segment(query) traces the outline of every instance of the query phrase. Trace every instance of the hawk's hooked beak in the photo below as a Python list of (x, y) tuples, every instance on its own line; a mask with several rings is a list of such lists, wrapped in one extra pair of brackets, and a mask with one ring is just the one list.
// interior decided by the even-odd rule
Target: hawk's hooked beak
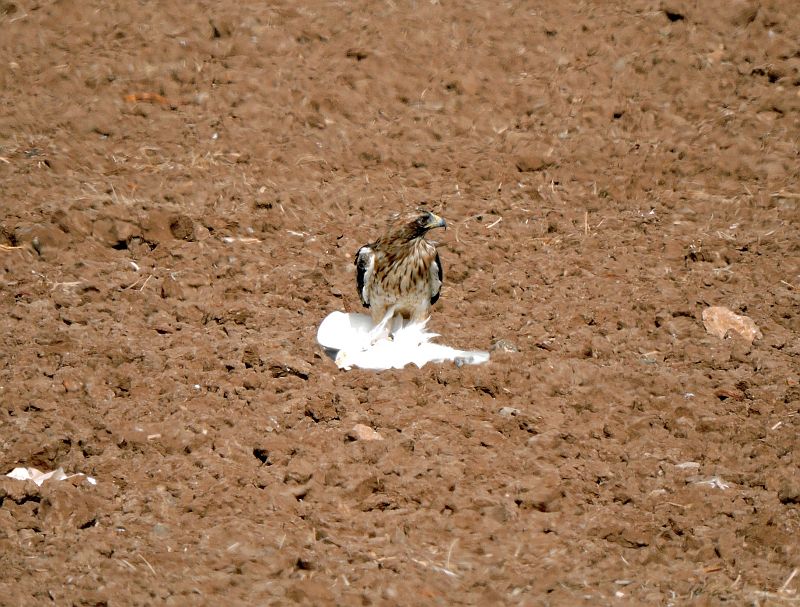
[(441, 217), (433, 213), (429, 213), (429, 217), (428, 221), (426, 225), (426, 229), (432, 229), (441, 227), (446, 229), (447, 227), (446, 221)]

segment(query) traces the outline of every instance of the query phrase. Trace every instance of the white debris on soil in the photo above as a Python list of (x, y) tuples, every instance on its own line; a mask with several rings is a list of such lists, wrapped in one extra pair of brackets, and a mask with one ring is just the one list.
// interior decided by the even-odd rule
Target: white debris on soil
[(14, 469), (9, 473), (5, 475), (10, 478), (23, 481), (30, 480), (34, 482), (37, 486), (41, 486), (44, 482), (49, 480), (56, 481), (66, 480), (76, 476), (85, 477), (89, 484), (96, 485), (97, 481), (92, 477), (87, 476), (81, 473), (67, 475), (61, 467), (49, 472), (43, 472), (35, 468), (25, 467), (19, 467)]
[(697, 479), (693, 478), (687, 479), (691, 484), (700, 485), (706, 485), (712, 488), (723, 490), (727, 490), (731, 485), (727, 482), (717, 476), (705, 479)]

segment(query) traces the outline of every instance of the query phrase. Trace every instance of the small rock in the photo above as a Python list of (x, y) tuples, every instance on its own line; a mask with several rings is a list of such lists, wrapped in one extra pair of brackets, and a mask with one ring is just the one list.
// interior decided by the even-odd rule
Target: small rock
[(779, 501), (783, 504), (800, 504), (800, 483), (796, 481), (786, 481), (781, 487), (778, 492)]
[(311, 372), (311, 365), (304, 360), (296, 357), (289, 356), (284, 356), (279, 359), (275, 359), (266, 363), (271, 373), (274, 378), (282, 378), (288, 376), (296, 376), (303, 380), (308, 380)]
[(191, 240), (194, 233), (194, 222), (188, 217), (184, 215), (177, 215), (171, 218), (169, 226), (170, 231), (175, 239), (182, 240)]
[(744, 27), (753, 22), (757, 17), (759, 10), (759, 3), (754, 0), (735, 0), (724, 5), (721, 16), (725, 17), (728, 22), (737, 27)]
[(63, 386), (66, 392), (76, 392), (80, 391), (83, 387), (83, 383), (79, 379), (72, 377), (65, 377), (62, 381)]
[(499, 339), (493, 343), (490, 349), (491, 351), (512, 352), (519, 352), (519, 349), (516, 345), (509, 341), (504, 339)]
[(558, 512), (561, 508), (561, 503), (562, 499), (565, 495), (561, 487), (561, 482), (559, 477), (554, 474), (547, 474), (542, 477), (537, 478), (535, 482), (522, 485), (514, 500), (520, 510), (535, 510), (541, 512)]
[(346, 413), (346, 408), (340, 402), (338, 395), (329, 395), (322, 398), (312, 400), (306, 403), (304, 412), (306, 416), (311, 418), (315, 422), (328, 422), (341, 419), (341, 416)]
[(363, 424), (357, 424), (347, 433), (347, 438), (354, 441), (356, 440), (371, 441), (380, 441), (384, 439), (380, 434), (370, 427)]
[(180, 300), (184, 300), (186, 299), (184, 291), (180, 283), (171, 276), (169, 276), (162, 281), (161, 288), (161, 297), (166, 299), (173, 298)]
[(723, 339), (728, 335), (729, 331), (735, 331), (751, 344), (755, 338), (761, 339), (763, 335), (755, 324), (753, 320), (746, 316), (737, 315), (727, 308), (718, 306), (714, 306), (705, 309), (702, 314), (703, 322), (707, 332), (720, 338)]
[(298, 457), (291, 460), (286, 470), (284, 477), (284, 482), (288, 484), (300, 485), (304, 485), (308, 483), (314, 475), (316, 470), (314, 464), (307, 460)]
[(551, 166), (555, 163), (541, 151), (532, 149), (521, 151), (515, 158), (515, 166), (519, 172), (536, 172), (541, 171)]
[(521, 413), (519, 409), (512, 407), (505, 406), (507, 407), (502, 407), (499, 411), (499, 415), (506, 417), (512, 417), (517, 416)]
[(170, 334), (176, 332), (176, 320), (165, 311), (159, 311), (148, 319), (148, 323), (151, 328), (161, 334)]
[(93, 238), (109, 246), (117, 248), (121, 250), (127, 248), (127, 244), (132, 238), (140, 235), (140, 230), (134, 223), (107, 217), (103, 217), (95, 221), (92, 226), (92, 234)]
[(41, 490), (41, 498), (39, 513), (42, 519), (44, 528), (48, 534), (57, 531), (62, 532), (68, 529), (85, 529), (96, 525), (99, 508), (98, 499), (88, 492), (68, 483), (45, 483)]

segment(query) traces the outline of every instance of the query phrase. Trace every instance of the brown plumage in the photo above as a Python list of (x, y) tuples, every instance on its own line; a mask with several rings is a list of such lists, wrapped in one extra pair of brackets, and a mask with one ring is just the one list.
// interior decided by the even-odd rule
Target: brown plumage
[(416, 322), (426, 319), (429, 315), (431, 306), (438, 300), (442, 282), (442, 267), (435, 245), (423, 238), (430, 229), (447, 226), (444, 219), (430, 212), (420, 211), (397, 218), (390, 222), (384, 234), (375, 242), (362, 246), (356, 254), (357, 284), (359, 295), (364, 306), (370, 308), (372, 319), (377, 324), (392, 310), (392, 316)]

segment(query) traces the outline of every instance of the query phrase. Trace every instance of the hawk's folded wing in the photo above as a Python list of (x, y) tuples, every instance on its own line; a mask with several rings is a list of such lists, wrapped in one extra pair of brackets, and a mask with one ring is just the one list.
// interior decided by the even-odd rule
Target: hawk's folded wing
[(358, 292), (363, 305), (368, 308), (370, 305), (368, 293), (368, 287), (373, 277), (375, 261), (375, 255), (369, 245), (365, 245), (358, 250), (355, 257), (357, 286)]
[(430, 301), (432, 306), (438, 301), (443, 280), (443, 270), (439, 255), (437, 250), (435, 258), (430, 268), (431, 286), (431, 297)]

